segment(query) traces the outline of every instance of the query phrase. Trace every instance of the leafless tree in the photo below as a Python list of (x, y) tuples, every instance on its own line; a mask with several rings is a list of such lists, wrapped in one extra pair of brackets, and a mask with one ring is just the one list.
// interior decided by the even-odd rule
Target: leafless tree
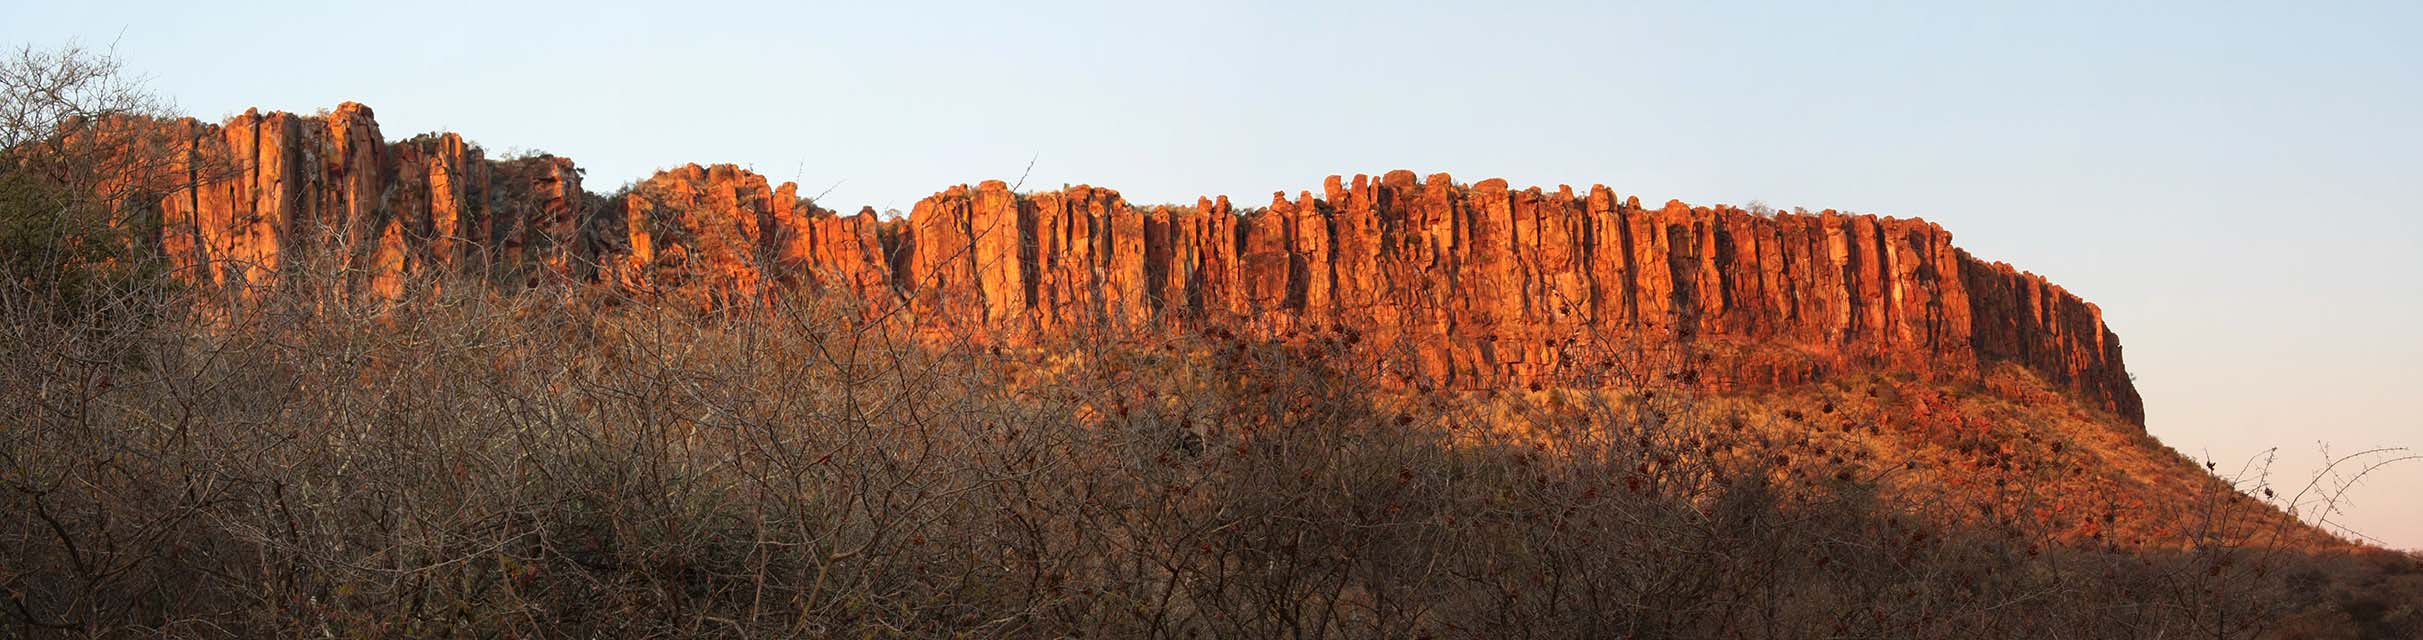
[[(1765, 395), (1725, 398), (1690, 383), (1704, 346), (1651, 345), (1577, 330), (1560, 340), (1555, 384), (1529, 389), (1414, 390), (1387, 384), (1352, 338), (1281, 342), (1228, 333), (1117, 325), (1011, 350), (980, 326), (937, 340), (905, 314), (870, 315), (842, 295), (784, 295), (717, 310), (631, 298), (579, 305), (582, 283), (545, 283), (500, 294), (476, 273), (423, 272), (410, 305), (327, 296), (346, 274), (305, 268), (282, 275), (331, 281), (264, 291), (246, 314), (164, 314), (143, 323), (56, 314), (62, 289), (24, 286), (29, 268), (10, 263), (0, 324), (0, 637), (1741, 637), (1745, 638), (2246, 637), (2248, 617), (2320, 616), (2295, 629), (2413, 635), (2423, 623), (2387, 604), (2374, 619), (2347, 619), (2329, 598), (2259, 602), (2353, 583), (2397, 598), (2394, 577), (2423, 574), (2410, 557), (2278, 555), (2278, 564), (2247, 562), (2247, 503), (2215, 502), (2225, 525), (2135, 547), (2068, 542), (2031, 517), (2059, 470), (1979, 464), (1971, 472), (2020, 480), (1994, 495), (1935, 494), (1895, 475), (1921, 459), (2064, 436), (2063, 424), (2008, 432), (1930, 428), (1856, 401), (1932, 384), (1850, 376)], [(11, 113), (25, 114), (2, 177), (46, 209), (5, 201), (9, 220), (100, 214), (127, 200), (89, 195), (134, 161), (77, 147), (114, 117), (159, 123), (158, 104), (117, 87), (115, 65), (72, 49), (8, 62)], [(1858, 427), (1907, 429), (1911, 459), (1857, 463)], [(1983, 398), (1997, 421), (2033, 419), (2006, 400)], [(47, 237), (117, 228), (108, 218)], [(195, 294), (159, 288), (147, 301)]]
[(55, 49), (19, 48), (0, 59), (0, 201), (0, 259), (5, 259), (12, 304), (69, 302), (73, 305), (125, 306), (138, 280), (155, 274), (160, 197), (217, 171), (183, 162), (184, 131), (166, 117), (171, 108), (122, 71), (120, 63), (109, 51), (94, 51), (72, 43)]

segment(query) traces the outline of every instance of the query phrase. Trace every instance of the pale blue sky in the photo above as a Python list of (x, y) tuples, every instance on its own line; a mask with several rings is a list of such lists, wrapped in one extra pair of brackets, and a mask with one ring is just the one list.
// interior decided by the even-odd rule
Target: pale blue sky
[[(124, 2), (10, 3), (0, 9), (0, 42), (108, 44), (186, 112), (214, 119), (252, 106), (308, 112), (350, 99), (374, 106), (390, 139), (439, 128), (460, 132), (495, 151), (530, 147), (573, 157), (601, 192), (669, 165), (733, 161), (818, 193), (835, 209), (902, 207), (951, 183), (1015, 177), (1035, 157), (1031, 188), (1086, 181), (1149, 203), (1223, 193), (1257, 204), (1271, 190), (1317, 189), (1323, 175), (1404, 168), (1541, 185), (1602, 183), (1645, 199), (1828, 207), (1939, 221), (1970, 251), (2044, 274), (2103, 307), (2146, 397), (2151, 431), (2182, 451), (2234, 460), (2271, 445), (2286, 449), (2278, 474), (2302, 475), (2316, 466), (2318, 441), (2342, 452), (2379, 445), (2423, 446), (2423, 227), (2415, 204), (2423, 162), (2423, 3), (1960, 3), (1638, 6), (1574, 2), (1432, 9), (1401, 1), (1304, 8), (1295, 3), (850, 3), (754, 6), (750, 3), (224, 3)], [(2423, 547), (2423, 463), (2385, 470), (2357, 493), (2347, 523), (2402, 547)]]

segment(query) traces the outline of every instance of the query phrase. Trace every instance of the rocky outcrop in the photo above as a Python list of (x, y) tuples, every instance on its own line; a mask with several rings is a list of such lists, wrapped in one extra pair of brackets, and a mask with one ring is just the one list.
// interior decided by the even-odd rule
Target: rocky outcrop
[(194, 121), (112, 121), (102, 128), (143, 128), (165, 141), (164, 148), (144, 151), (165, 158), (150, 212), (159, 227), (158, 249), (172, 271), (190, 282), (234, 293), (275, 285), (279, 273), (308, 268), (332, 275), (346, 293), (392, 299), (402, 296), (407, 283), (439, 281), (422, 275), (483, 274), (504, 283), (550, 276), (567, 281), (581, 278), (581, 177), (568, 159), (545, 156), (495, 162), (454, 133), (432, 134), (390, 144), (382, 135), (369, 107), (346, 102), (331, 112), (308, 116), (250, 111), (215, 125)]
[(683, 298), (711, 308), (743, 307), (775, 290), (805, 286), (832, 288), (860, 299), (885, 300), (893, 295), (888, 266), (877, 233), (877, 216), (870, 210), (843, 218), (798, 196), (793, 182), (770, 188), (763, 177), (728, 164), (703, 167), (694, 164), (660, 173), (626, 191), (614, 210), (600, 213), (614, 219), (605, 232), (615, 237), (601, 244), (618, 254), (605, 258), (613, 267), (609, 280), (633, 290)]
[[(1214, 329), (1274, 340), (1342, 340), (1380, 373), (1421, 387), (1487, 387), (1525, 381), (1571, 381), (1638, 355), (1644, 348), (1699, 345), (1666, 371), (1717, 386), (1774, 386), (1860, 369), (1974, 376), (1978, 365), (2015, 361), (2077, 391), (2098, 407), (2140, 420), (2140, 404), (2096, 308), (2040, 278), (1980, 261), (1951, 245), (1949, 232), (1922, 220), (1834, 213), (1760, 215), (1730, 207), (1695, 207), (1671, 201), (1655, 208), (1604, 187), (1516, 190), (1500, 179), (1457, 184), (1450, 176), (1409, 173), (1329, 178), (1321, 196), (1275, 194), (1269, 207), (1239, 210), (1226, 197), (1201, 199), (1193, 207), (1135, 207), (1102, 187), (1015, 194), (1003, 182), (953, 187), (918, 202), (906, 219), (889, 222), (897, 237), (887, 246), (870, 214), (842, 218), (792, 203), (789, 184), (769, 191), (762, 177), (727, 166), (664, 172), (641, 186), (633, 201), (649, 200), (652, 219), (718, 221), (741, 233), (711, 241), (709, 231), (689, 231), (692, 249), (717, 255), (686, 272), (715, 275), (708, 289), (764, 296), (763, 287), (751, 283), (806, 276), (811, 282), (843, 282), (845, 291), (880, 304), (906, 304), (921, 326), (961, 336), (1012, 343), (1094, 337), (1158, 328)], [(782, 233), (844, 239), (841, 252), (791, 250)], [(714, 197), (640, 197), (667, 184)]]
[(1972, 343), (1981, 359), (2015, 361), (2060, 385), (2065, 385), (2084, 393), (2092, 403), (2142, 423), (2142, 403), (2122, 362), (2118, 338), (2104, 325), (2100, 308), (2031, 273), (2021, 272), (2002, 262), (1986, 263), (1961, 252), (1961, 282), (1971, 296), (1974, 320)]
[(1603, 186), (1518, 189), (1497, 178), (1464, 185), (1445, 174), (1329, 177), (1318, 192), (1276, 193), (1267, 207), (1237, 208), (1224, 195), (1187, 206), (1134, 207), (1113, 190), (1081, 185), (1022, 195), (998, 180), (952, 187), (918, 202), (904, 220), (881, 221), (871, 210), (843, 217), (739, 167), (689, 165), (660, 173), (601, 206), (585, 206), (576, 168), (558, 157), (492, 161), (451, 133), (384, 144), (367, 108), (349, 103), (324, 116), (248, 113), (217, 127), (186, 123), (189, 157), (228, 157), (240, 171), (175, 192), (162, 201), (163, 251), (200, 283), (258, 283), (304, 256), (340, 255), (372, 294), (398, 296), (415, 273), (483, 273), (509, 283), (549, 276), (732, 311), (795, 292), (835, 293), (935, 334), (1013, 344), (1185, 329), (1338, 346), (1383, 378), (1428, 388), (1482, 388), (1521, 383), (1598, 384), (1655, 353), (1668, 357), (1652, 373), (1718, 387), (1787, 385), (1852, 371), (1886, 370), (1962, 377), (1991, 362), (2015, 362), (2075, 391), (2093, 405), (2139, 422), (2143, 412), (2099, 309), (2041, 278), (1968, 256), (1941, 227), (1922, 220), (1825, 212), (1763, 215), (1725, 206), (1647, 205)]

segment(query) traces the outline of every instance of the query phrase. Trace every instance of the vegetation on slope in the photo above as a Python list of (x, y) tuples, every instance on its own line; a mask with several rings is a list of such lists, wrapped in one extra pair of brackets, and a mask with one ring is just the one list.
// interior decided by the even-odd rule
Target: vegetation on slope
[[(278, 286), (240, 304), (190, 299), (140, 268), (78, 281), (57, 276), (94, 265), (144, 265), (141, 243), (105, 240), (101, 259), (49, 260), (50, 244), (10, 243), (0, 290), (0, 629), (13, 636), (332, 637), (877, 636), (1504, 637), (2410, 637), (2423, 630), (2423, 569), (2414, 558), (2331, 543), (2140, 436), (2127, 435), (2020, 370), (1994, 371), (1975, 387), (1862, 376), (1756, 395), (1703, 394), (1672, 379), (1690, 354), (1631, 352), (1591, 388), (1406, 395), (1324, 356), (1335, 344), (1276, 345), (1227, 336), (1105, 331), (1066, 343), (1002, 351), (983, 335), (917, 335), (892, 322), (865, 323), (847, 301), (798, 296), (743, 315), (703, 315), (578, 288), (411, 287), (429, 293), (398, 305), (323, 294), (355, 278), (309, 262), (291, 263)], [(0, 216), (39, 229), (87, 191), (31, 179)]]
[[(1961, 392), (1868, 379), (1783, 397), (1696, 397), (1678, 387), (1467, 398), (1398, 397), (1329, 367), (1304, 348), (1204, 337), (1103, 336), (1082, 346), (1000, 353), (975, 341), (938, 349), (812, 304), (747, 318), (687, 316), (646, 304), (599, 309), (539, 293), (499, 298), (474, 288), (395, 308), (350, 308), (307, 296), (269, 299), (254, 309), (65, 331), (57, 323), (9, 322), (0, 342), (0, 577), (10, 627), (27, 632), (251, 636), (685, 635), (2200, 637), (2316, 627), (2412, 631), (2412, 557), (2337, 551), (2321, 556), (2167, 527), (2176, 512), (2125, 512), (2143, 546), (2081, 542), (2060, 520), (2038, 517), (2060, 474), (2023, 475), (1994, 501), (1941, 481), (2004, 463), (1933, 461), (1965, 445), (1873, 436), (1845, 442), (1787, 417), (1833, 401), (1837, 414), (1895, 410), (1886, 396)], [(1932, 470), (1889, 474), (1891, 459), (1925, 460)], [(2167, 483), (2081, 462), (2085, 474)], [(2356, 579), (2410, 591), (2331, 591)]]

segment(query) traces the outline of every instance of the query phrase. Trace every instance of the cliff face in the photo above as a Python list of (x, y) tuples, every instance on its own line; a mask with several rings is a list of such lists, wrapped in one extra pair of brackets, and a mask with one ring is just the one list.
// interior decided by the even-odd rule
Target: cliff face
[(2032, 274), (1977, 260), (1950, 244), (1950, 233), (1923, 220), (1839, 214), (1761, 216), (1729, 207), (1643, 206), (1604, 187), (1514, 190), (1495, 178), (1464, 187), (1443, 173), (1423, 179), (1401, 170), (1380, 177), (1329, 178), (1322, 196), (1276, 194), (1265, 208), (1240, 212), (1224, 198), (1199, 200), (1194, 208), (1130, 207), (1114, 191), (1085, 186), (1021, 196), (997, 182), (953, 188), (919, 202), (903, 225), (894, 285), (915, 311), (944, 323), (977, 322), (1014, 334), (1069, 335), (1158, 324), (1217, 327), (1275, 339), (1351, 338), (1358, 351), (1376, 356), (1383, 372), (1415, 384), (1465, 387), (1559, 379), (1639, 344), (1731, 344), (1681, 368), (1709, 384), (1763, 386), (1804, 381), (1862, 367), (1963, 376), (1992, 361), (2015, 361), (2077, 392), (2094, 405), (2141, 423), (2142, 408), (2098, 308)]
[(258, 283), (298, 257), (325, 251), (361, 268), (364, 292), (393, 298), (414, 273), (478, 272), (496, 279), (591, 281), (713, 308), (741, 308), (789, 290), (816, 290), (856, 297), (871, 314), (901, 311), (928, 330), (1017, 342), (1133, 331), (1210, 330), (1288, 341), (1332, 340), (1363, 356), (1380, 374), (1413, 385), (1470, 388), (1521, 382), (1576, 381), (1645, 348), (1705, 345), (1673, 370), (1709, 386), (1763, 386), (1807, 381), (1844, 370), (1885, 370), (1972, 376), (1982, 363), (2016, 361), (2096, 406), (2141, 423), (2143, 410), (2099, 309), (2039, 277), (1976, 259), (1951, 245), (1949, 232), (1922, 220), (1835, 213), (1759, 215), (1729, 207), (1647, 206), (1604, 187), (1517, 190), (1497, 178), (1463, 186), (1444, 174), (1329, 177), (1320, 193), (1274, 194), (1269, 207), (1239, 209), (1223, 196), (1184, 206), (1131, 207), (1116, 191), (1085, 186), (1021, 195), (999, 181), (950, 188), (920, 201), (904, 220), (881, 221), (869, 210), (842, 217), (730, 164), (667, 170), (600, 206), (584, 206), (578, 172), (563, 158), (488, 161), (452, 133), (385, 144), (367, 108), (349, 103), (322, 117), (248, 113), (216, 127), (185, 122), (191, 158), (227, 158), (239, 169), (170, 194), (161, 201), (162, 250), (199, 283)]
[(346, 275), (357, 293), (394, 298), (413, 274), (485, 273), (506, 281), (552, 275), (569, 280), (579, 274), (581, 178), (568, 159), (548, 157), (493, 161), (454, 133), (427, 135), (392, 144), (383, 139), (369, 107), (347, 102), (331, 112), (309, 116), (251, 111), (216, 126), (188, 120), (140, 124), (169, 130), (169, 191), (157, 201), (161, 251), (173, 270), (194, 283), (232, 289), (269, 285), (272, 275), (317, 259), (321, 268)]

